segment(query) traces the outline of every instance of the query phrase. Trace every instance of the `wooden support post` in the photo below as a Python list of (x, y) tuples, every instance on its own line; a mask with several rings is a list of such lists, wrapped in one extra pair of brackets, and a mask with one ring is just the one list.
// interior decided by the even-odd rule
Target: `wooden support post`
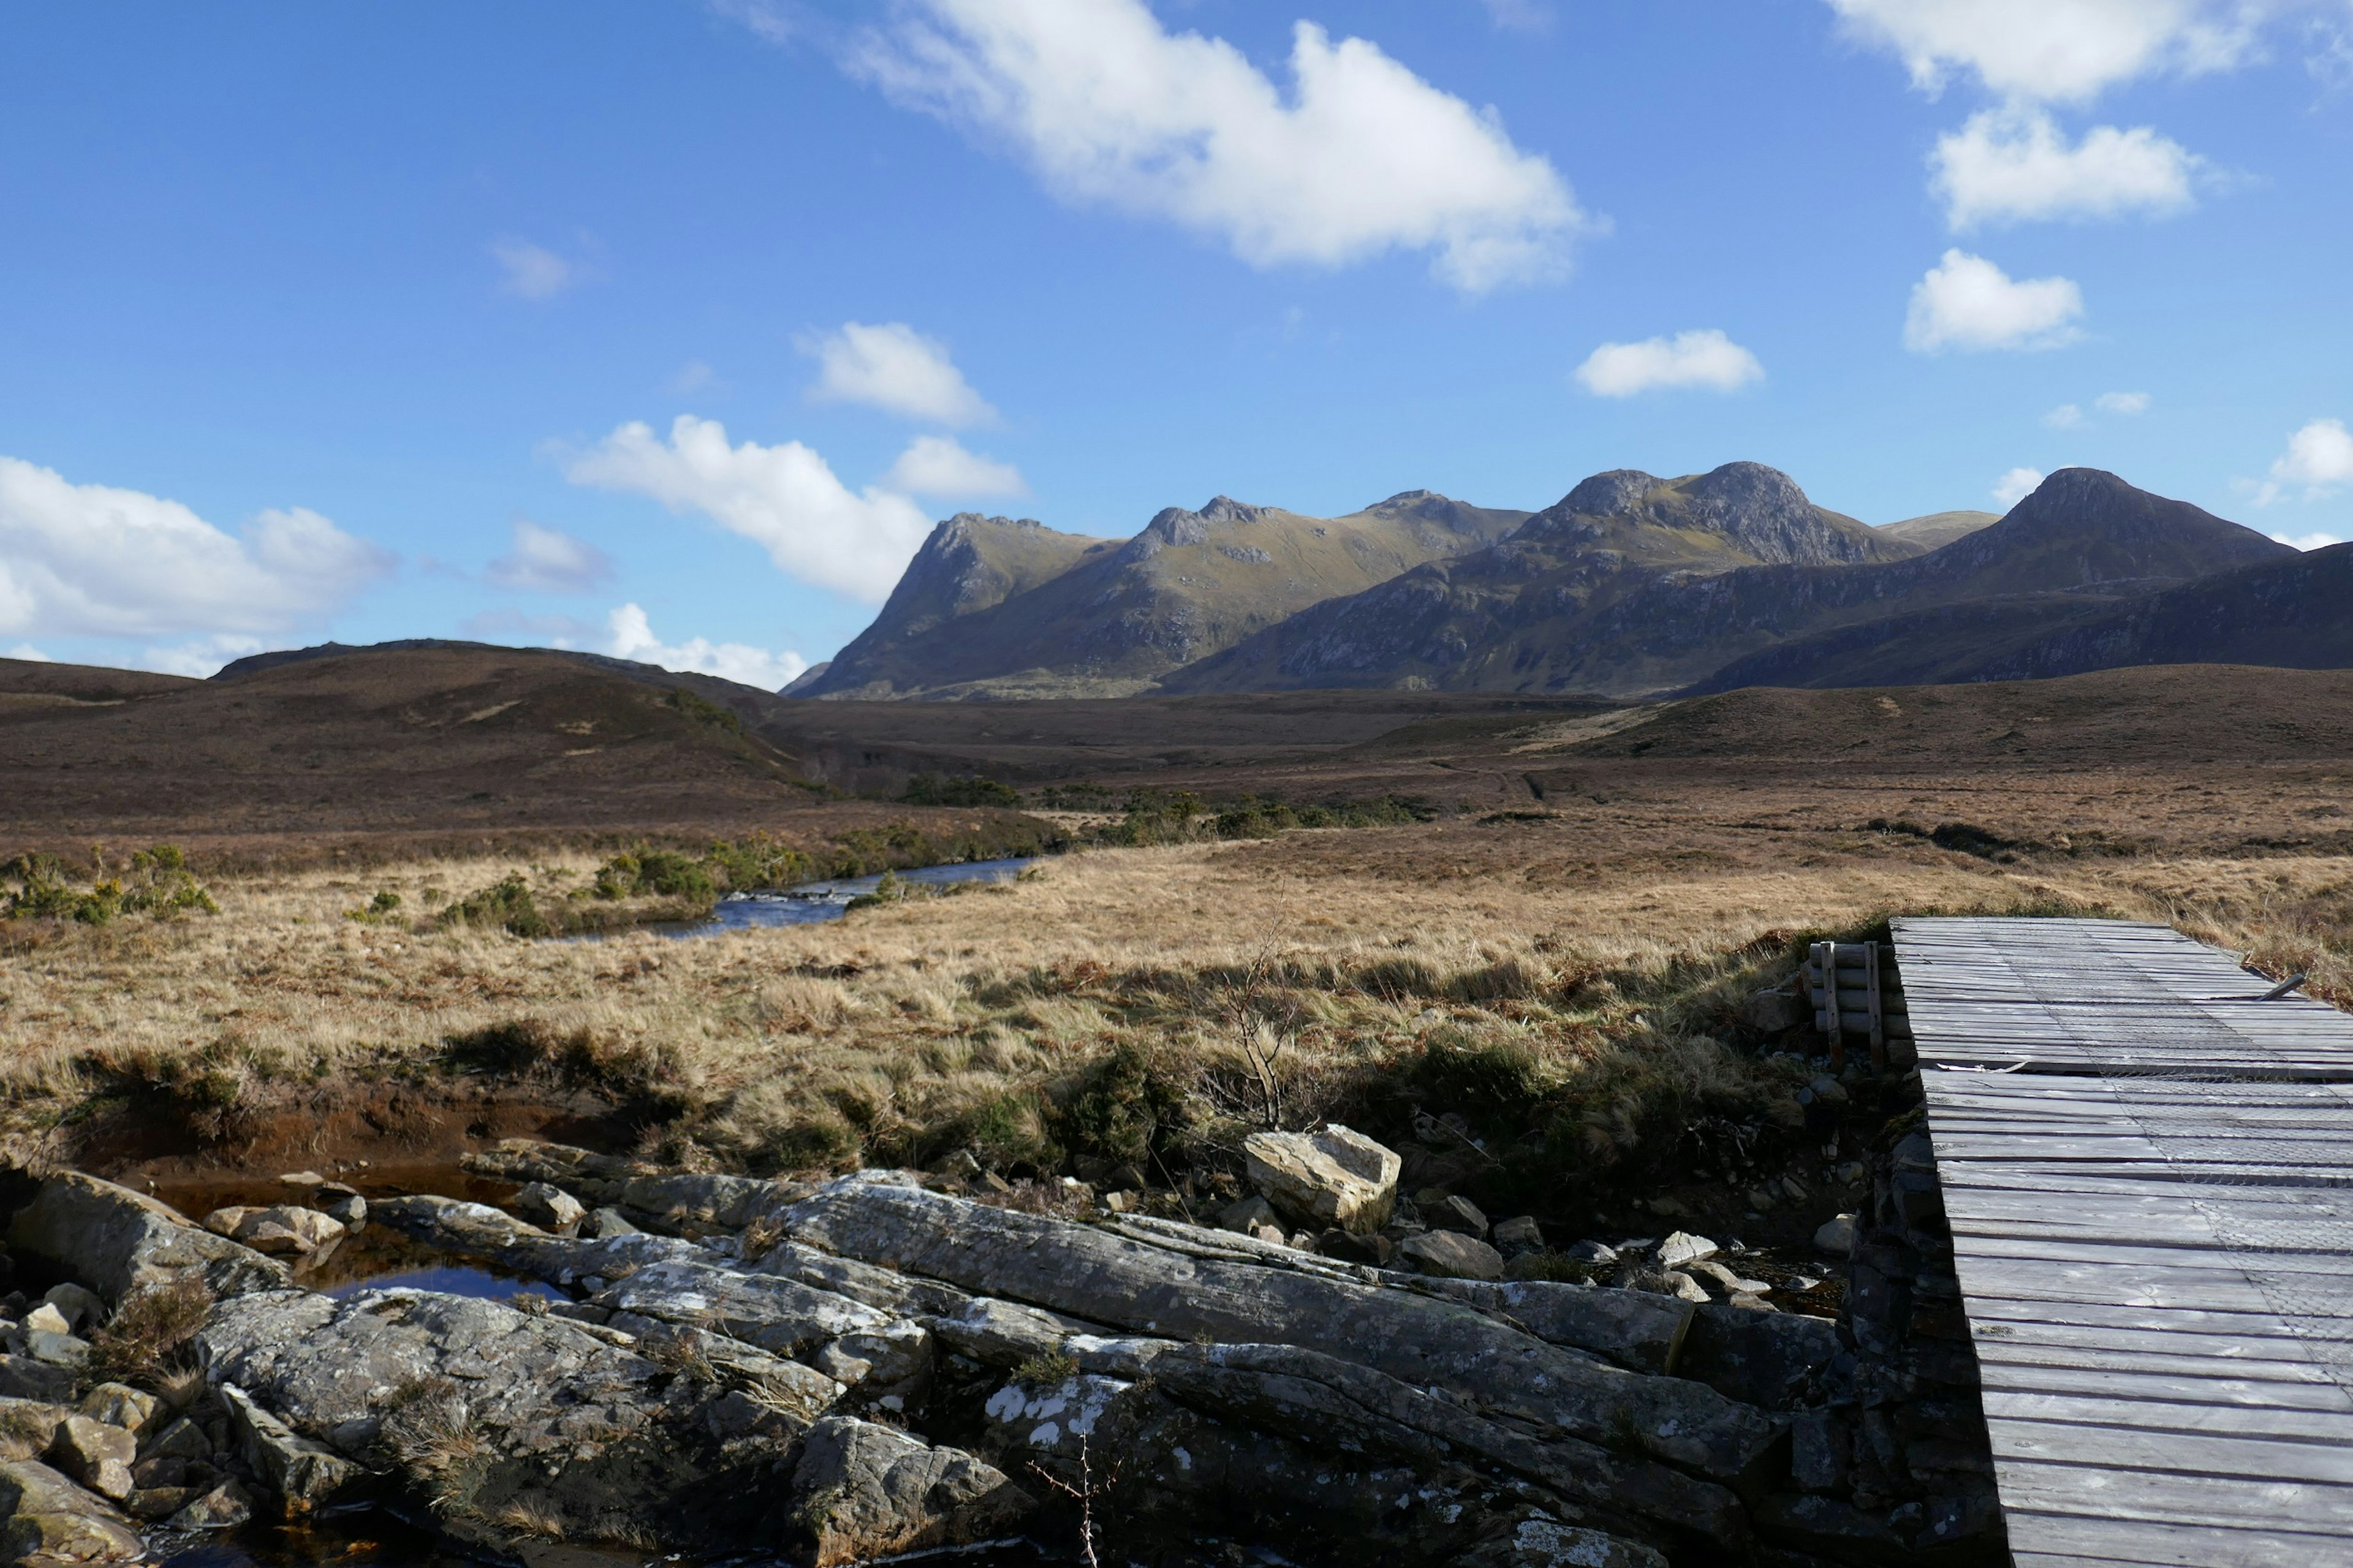
[(1838, 989), (1838, 948), (1834, 942), (1818, 942), (1812, 945), (1810, 967), (1817, 1009), (1817, 1026), (1829, 1037), (1831, 1064), (1834, 1073), (1844, 1067), (1843, 1029)]
[(1879, 943), (1873, 942), (1865, 943), (1870, 1053), (1874, 1070), (1884, 1070), (1887, 1062)]

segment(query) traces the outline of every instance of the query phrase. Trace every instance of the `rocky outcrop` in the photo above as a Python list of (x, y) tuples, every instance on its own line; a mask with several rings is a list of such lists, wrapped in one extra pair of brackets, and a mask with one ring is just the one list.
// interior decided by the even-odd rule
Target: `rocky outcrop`
[(1722, 1480), (1756, 1477), (1769, 1469), (1782, 1435), (1775, 1422), (1697, 1384), (1640, 1376), (1563, 1350), (1445, 1299), (1310, 1273), (1283, 1273), (1218, 1259), (1186, 1257), (1063, 1221), (979, 1205), (863, 1175), (837, 1181), (786, 1212), (793, 1237), (878, 1265), (1137, 1331), (1226, 1342), (1297, 1345), (1366, 1365), (1417, 1387), (1442, 1387), (1494, 1412), (1592, 1442), (1631, 1440), (1651, 1456)]
[(818, 1422), (807, 1434), (790, 1479), (792, 1525), (805, 1539), (813, 1568), (826, 1568), (915, 1551), (966, 1543), (997, 1533), (1034, 1509), (1035, 1500), (997, 1468), (959, 1449), (929, 1446), (902, 1431), (846, 1416), (832, 1416)]
[(16, 1213), (6, 1233), (10, 1249), (45, 1257), (116, 1305), (132, 1294), (186, 1278), (198, 1278), (219, 1299), (286, 1286), (290, 1277), (284, 1266), (235, 1242), (203, 1230), (164, 1204), (131, 1190), (69, 1170), (45, 1178), (29, 1204)]
[(28, 1563), (107, 1563), (133, 1561), (142, 1555), (145, 1548), (138, 1532), (121, 1513), (47, 1466), (33, 1460), (0, 1461), (0, 1510), (7, 1521), (0, 1536), (11, 1561)]
[[(705, 1382), (651, 1358), (628, 1335), (491, 1302), (411, 1290), (385, 1290), (337, 1300), (301, 1291), (262, 1292), (223, 1304), (197, 1337), (195, 1347), (209, 1382), (237, 1388), (301, 1442), (290, 1445), (275, 1429), (257, 1429), (258, 1469), (282, 1473), (312, 1503), (352, 1472), (317, 1449), (381, 1470), (407, 1475), (461, 1524), (515, 1510), (579, 1538), (623, 1538), (655, 1528), (661, 1513), (707, 1491), (730, 1463), (705, 1415), (732, 1390), (723, 1373)], [(807, 1425), (777, 1399), (767, 1419), (788, 1432)], [(663, 1540), (682, 1533), (672, 1522), (659, 1526)]]

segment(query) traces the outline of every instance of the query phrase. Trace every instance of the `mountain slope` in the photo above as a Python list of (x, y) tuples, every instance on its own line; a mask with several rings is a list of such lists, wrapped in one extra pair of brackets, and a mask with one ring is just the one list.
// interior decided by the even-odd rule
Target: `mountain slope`
[(1659, 665), (1637, 648), (1594, 668), (1582, 657), (1583, 631), (1625, 601), (1653, 593), (1669, 598), (1739, 568), (1775, 563), (1829, 573), (1907, 560), (1921, 547), (1813, 505), (1788, 477), (1760, 464), (1736, 463), (1670, 481), (1630, 469), (1594, 475), (1502, 542), (1458, 559), (1427, 565), (1352, 598), (1331, 601), (1166, 679), (1165, 689), (1192, 691), (1343, 687), (1438, 687), (1461, 689), (1643, 691), (1680, 683), (1713, 666)]
[(1920, 546), (1924, 551), (1932, 551), (1999, 521), (2001, 514), (1967, 510), (1935, 513), (1880, 526), (1882, 534)]
[(1411, 491), (1343, 518), (1317, 518), (1217, 497), (1198, 511), (1168, 508), (1124, 544), (1051, 535), (1078, 545), (1064, 564), (976, 608), (938, 585), (949, 574), (928, 543), (874, 627), (838, 656), (821, 679), (796, 689), (794, 696), (849, 698), (1117, 696), (1145, 689), (1157, 677), (1335, 595), (1352, 595), (1428, 561), (1476, 549), (1516, 528), (1527, 514), (1472, 507), (1426, 491)]
[(1754, 465), (1738, 465), (1666, 486), (1640, 475), (1598, 475), (1501, 545), (1316, 609), (1163, 682), (1171, 690), (1397, 685), (1630, 696), (1749, 684), (1835, 685), (1952, 679), (1955, 663), (2210, 573), (2276, 559), (2290, 547), (2093, 469), (2062, 469), (2000, 521), (1930, 552), (1810, 507), (1787, 477)]
[(2078, 468), (2057, 471), (2000, 521), (1910, 563), (1842, 576), (1769, 572), (1737, 574), (1711, 585), (1666, 634), (1723, 658), (1715, 670), (1694, 679), (1691, 689), (1714, 692), (1747, 685), (1851, 686), (1974, 680), (1989, 658), (2079, 623), (2100, 620), (2126, 604), (2210, 574), (2294, 557), (2294, 549), (2190, 505), (2143, 491), (2104, 471)]
[(920, 640), (924, 634), (959, 617), (985, 611), (1067, 572), (1091, 552), (1115, 549), (1117, 542), (1060, 532), (1033, 521), (962, 513), (939, 523), (914, 556), (873, 623), (836, 655), (820, 676), (804, 678), (788, 689), (796, 696), (823, 695), (874, 688), (892, 689), (922, 684), (924, 663)]

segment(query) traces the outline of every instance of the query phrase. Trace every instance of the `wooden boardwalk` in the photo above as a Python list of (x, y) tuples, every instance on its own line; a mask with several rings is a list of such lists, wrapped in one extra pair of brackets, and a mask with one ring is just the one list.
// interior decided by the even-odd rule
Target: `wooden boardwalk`
[(2019, 1568), (2160, 1563), (2171, 1568), (2353, 1568), (2353, 1017), (2301, 997), (2258, 1001), (2269, 983), (2164, 926), (2095, 921), (1921, 919), (1894, 928), (1956, 1261), (1977, 1355), (2004, 1516)]

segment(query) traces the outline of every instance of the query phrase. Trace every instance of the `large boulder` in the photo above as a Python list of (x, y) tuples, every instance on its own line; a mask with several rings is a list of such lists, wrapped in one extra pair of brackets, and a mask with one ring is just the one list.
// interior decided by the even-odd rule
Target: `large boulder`
[(6, 1521), (0, 1541), (10, 1562), (42, 1563), (130, 1562), (142, 1556), (145, 1548), (138, 1532), (120, 1512), (42, 1463), (29, 1460), (0, 1461), (0, 1514)]
[(1031, 1510), (1035, 1501), (994, 1467), (959, 1449), (932, 1447), (899, 1429), (844, 1416), (828, 1416), (807, 1430), (790, 1483), (792, 1521), (812, 1553), (813, 1568), (822, 1568), (985, 1539)]
[[(733, 1359), (685, 1344), (658, 1357), (626, 1333), (476, 1299), (399, 1289), (364, 1291), (341, 1300), (294, 1290), (246, 1297), (220, 1306), (194, 1342), (199, 1363), (214, 1384), (234, 1384), (297, 1436), (364, 1465), (400, 1471), (461, 1531), (503, 1512), (543, 1520), (572, 1539), (643, 1538), (687, 1545), (716, 1526), (731, 1498), (751, 1506), (744, 1468), (770, 1461), (776, 1443), (806, 1428), (808, 1419), (789, 1410), (802, 1391), (787, 1384), (772, 1394), (760, 1371), (791, 1366), (744, 1346)], [(747, 1387), (765, 1415), (750, 1426), (723, 1404)], [(839, 1390), (803, 1367), (793, 1375)]]
[(1599, 1445), (1634, 1444), (1645, 1454), (1718, 1479), (1752, 1479), (1767, 1468), (1783, 1434), (1775, 1420), (1694, 1382), (1637, 1375), (1542, 1340), (1444, 1296), (1167, 1250), (1084, 1225), (970, 1202), (887, 1181), (854, 1176), (836, 1180), (786, 1213), (793, 1238), (883, 1267), (945, 1280), (962, 1289), (1146, 1334), (1239, 1344), (1294, 1345), (1377, 1370), (1411, 1387), (1446, 1389), (1486, 1410)]
[(1314, 1133), (1259, 1132), (1244, 1140), (1248, 1180), (1275, 1208), (1296, 1222), (1315, 1230), (1335, 1227), (1356, 1234), (1371, 1234), (1389, 1223), (1403, 1163), (1399, 1154), (1341, 1124), (1333, 1123)]
[(290, 1279), (285, 1266), (194, 1225), (167, 1205), (134, 1191), (69, 1170), (44, 1179), (32, 1201), (16, 1215), (6, 1234), (9, 1249), (47, 1258), (117, 1306), (131, 1294), (192, 1277), (200, 1278), (216, 1299), (284, 1288)]

